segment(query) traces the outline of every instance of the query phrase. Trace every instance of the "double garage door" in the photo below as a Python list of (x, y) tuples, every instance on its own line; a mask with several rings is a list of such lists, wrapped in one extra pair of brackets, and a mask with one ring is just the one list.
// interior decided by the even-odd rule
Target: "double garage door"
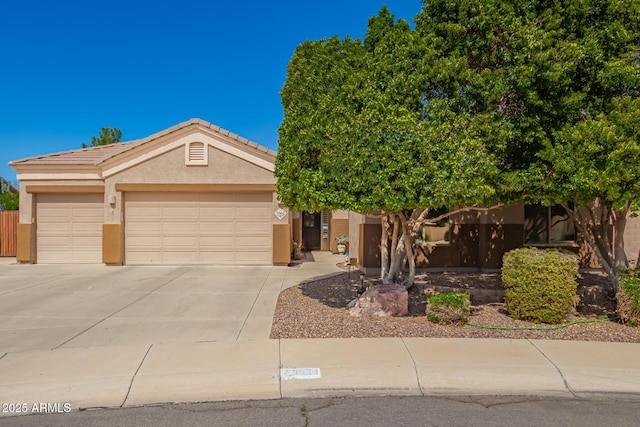
[(125, 263), (130, 265), (137, 264), (236, 264), (267, 265), (272, 263), (272, 232), (271, 217), (272, 197), (270, 193), (125, 193)]
[[(229, 264), (272, 265), (272, 227), (271, 223), (272, 193), (155, 193), (124, 193), (124, 264)], [(102, 225), (104, 221), (104, 194), (39, 194), (37, 198), (37, 263), (102, 263)]]

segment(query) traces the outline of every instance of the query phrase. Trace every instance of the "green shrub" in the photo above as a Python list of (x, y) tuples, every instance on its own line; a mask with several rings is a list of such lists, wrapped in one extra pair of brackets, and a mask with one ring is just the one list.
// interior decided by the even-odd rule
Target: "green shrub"
[(617, 296), (617, 313), (623, 323), (629, 326), (640, 326), (640, 278), (636, 277), (625, 277), (620, 280), (619, 289)]
[(470, 303), (470, 299), (469, 295), (463, 292), (447, 292), (428, 296), (427, 301), (426, 315), (431, 322), (443, 324), (448, 324), (460, 322), (464, 324), (468, 322), (468, 318)]
[(552, 249), (521, 248), (506, 253), (503, 258), (502, 281), (505, 288), (505, 301), (509, 312), (514, 319), (530, 320), (539, 323), (560, 323), (565, 321), (577, 301), (577, 290), (578, 260), (576, 255), (567, 251)]

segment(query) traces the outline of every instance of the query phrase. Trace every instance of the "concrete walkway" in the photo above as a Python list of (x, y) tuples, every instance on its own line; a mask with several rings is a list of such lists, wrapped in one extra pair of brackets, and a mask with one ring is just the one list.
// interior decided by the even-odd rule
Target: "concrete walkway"
[[(59, 313), (65, 304), (72, 304), (81, 292), (74, 291), (53, 303), (45, 304), (27, 318), (19, 318), (5, 312), (21, 302), (13, 298), (11, 307), (0, 306), (0, 387), (1, 403), (25, 403), (30, 413), (34, 404), (47, 403), (70, 404), (71, 408), (135, 406), (152, 403), (325, 396), (483, 394), (583, 397), (606, 394), (620, 394), (640, 399), (640, 344), (546, 341), (540, 340), (444, 339), (415, 338), (269, 340), (271, 321), (278, 295), (284, 289), (311, 278), (340, 272), (336, 265), (342, 257), (315, 251), (312, 260), (298, 266), (257, 268), (251, 273), (260, 277), (254, 290), (248, 291), (242, 314), (224, 324), (223, 319), (193, 318), (198, 311), (183, 311), (186, 305), (195, 306), (216, 304), (208, 296), (207, 284), (188, 267), (135, 269), (129, 280), (138, 280), (136, 292), (124, 295), (132, 308), (139, 299), (158, 298), (157, 305), (149, 304), (146, 313), (131, 314), (126, 306), (108, 318), (98, 312), (102, 305), (105, 313), (112, 309), (108, 291), (89, 295), (104, 299), (87, 309), (82, 318), (65, 318)], [(65, 284), (70, 287), (84, 275), (95, 275), (95, 281), (106, 280), (90, 267), (77, 269), (72, 276), (64, 267), (18, 266), (9, 264), (0, 268), (0, 297), (12, 293), (10, 283), (20, 289), (27, 287), (26, 276), (44, 293), (52, 270), (66, 276)], [(38, 336), (38, 329), (28, 322), (62, 322), (58, 328)], [(223, 328), (214, 339), (202, 340), (211, 320)], [(111, 292), (125, 292), (126, 285), (111, 279)], [(189, 291), (171, 289), (178, 276)], [(83, 332), (75, 330), (100, 318), (104, 319)], [(221, 271), (232, 287), (233, 269)], [(113, 337), (111, 342), (97, 341), (106, 334)], [(218, 304), (229, 305), (239, 301), (224, 300)], [(15, 411), (3, 411), (1, 415), (16, 415)], [(11, 333), (24, 335), (12, 340)]]

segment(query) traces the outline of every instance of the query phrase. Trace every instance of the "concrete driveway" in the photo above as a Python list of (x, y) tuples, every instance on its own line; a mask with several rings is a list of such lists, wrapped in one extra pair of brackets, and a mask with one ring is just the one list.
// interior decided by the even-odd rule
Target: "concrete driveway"
[(282, 267), (191, 266), (111, 267), (96, 265), (6, 265), (0, 265), (0, 353), (63, 348), (172, 343), (225, 342), (268, 338), (273, 313), (279, 292), (287, 285), (287, 273), (292, 268)]

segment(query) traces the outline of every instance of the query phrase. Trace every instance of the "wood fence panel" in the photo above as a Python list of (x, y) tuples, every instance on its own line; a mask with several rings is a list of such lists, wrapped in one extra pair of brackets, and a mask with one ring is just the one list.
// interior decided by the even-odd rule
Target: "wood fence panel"
[(0, 257), (14, 257), (17, 253), (17, 231), (19, 219), (19, 211), (0, 211)]

